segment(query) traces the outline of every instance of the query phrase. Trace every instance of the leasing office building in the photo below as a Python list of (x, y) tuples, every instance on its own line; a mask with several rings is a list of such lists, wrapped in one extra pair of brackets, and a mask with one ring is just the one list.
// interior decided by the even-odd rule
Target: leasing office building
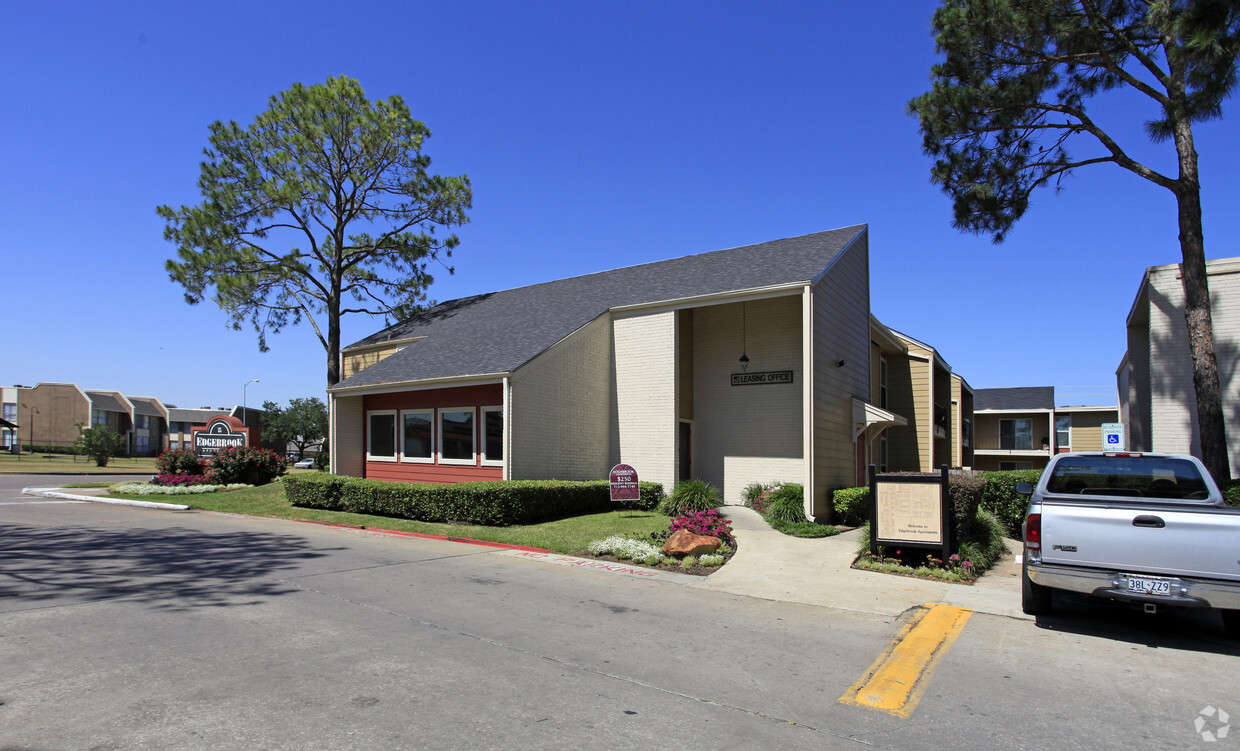
[(330, 389), (332, 471), (384, 480), (435, 482), (508, 479), (599, 479), (616, 463), (629, 463), (645, 478), (670, 487), (681, 478), (702, 478), (722, 489), (725, 500), (736, 501), (749, 482), (803, 482), (810, 516), (827, 515), (828, 489), (856, 484), (859, 468), (869, 461), (867, 425), (900, 424), (900, 418), (872, 403), (868, 230), (863, 225), (652, 263), (447, 302), (349, 346), (342, 352), (342, 381)]

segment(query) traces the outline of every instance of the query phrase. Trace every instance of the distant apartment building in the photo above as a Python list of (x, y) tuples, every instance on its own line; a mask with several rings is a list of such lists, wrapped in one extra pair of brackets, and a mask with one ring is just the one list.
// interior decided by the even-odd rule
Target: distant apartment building
[[(1146, 270), (1127, 318), (1127, 350), (1116, 372), (1122, 420), (1127, 425), (1128, 448), (1139, 451), (1201, 455), (1191, 357), (1184, 313), (1184, 296), (1179, 264), (1150, 267)], [(1213, 329), (1232, 477), (1240, 476), (1240, 257), (1207, 261)]]
[(18, 412), (17, 387), (0, 387), (0, 449), (11, 451), (12, 447), (19, 444), (19, 438), (18, 429), (20, 425), (17, 416)]
[(1103, 451), (1102, 425), (1119, 421), (1119, 408), (1115, 406), (1056, 406), (1054, 387), (1040, 387), (976, 389), (974, 406), (975, 430), (974, 468), (981, 471), (1036, 469), (1044, 468), (1052, 455), (1069, 451)]

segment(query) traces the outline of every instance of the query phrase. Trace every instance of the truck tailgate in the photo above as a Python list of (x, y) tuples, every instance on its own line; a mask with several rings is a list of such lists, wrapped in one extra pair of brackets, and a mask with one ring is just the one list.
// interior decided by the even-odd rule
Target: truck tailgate
[(1120, 571), (1240, 581), (1240, 509), (1143, 507), (1126, 504), (1063, 502), (1042, 498), (1042, 559), (1045, 563), (1084, 566)]

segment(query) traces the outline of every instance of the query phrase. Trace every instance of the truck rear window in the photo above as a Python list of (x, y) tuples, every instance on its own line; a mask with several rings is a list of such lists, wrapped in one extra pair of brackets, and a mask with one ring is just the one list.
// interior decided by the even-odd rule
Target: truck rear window
[(1051, 493), (1193, 500), (1203, 500), (1209, 497), (1207, 487), (1196, 465), (1186, 460), (1162, 457), (1083, 456), (1064, 458), (1057, 462), (1047, 484), (1047, 491)]

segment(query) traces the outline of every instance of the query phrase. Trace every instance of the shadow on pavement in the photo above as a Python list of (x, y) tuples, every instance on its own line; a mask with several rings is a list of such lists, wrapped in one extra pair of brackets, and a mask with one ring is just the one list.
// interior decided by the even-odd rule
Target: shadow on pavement
[(1154, 614), (1145, 614), (1138, 607), (1070, 593), (1054, 592), (1054, 613), (1036, 618), (1038, 628), (1143, 645), (1152, 648), (1167, 648), (1206, 653), (1240, 656), (1240, 642), (1224, 636), (1221, 616), (1217, 611), (1202, 609), (1164, 609)]
[(172, 609), (243, 604), (246, 596), (254, 602), (299, 590), (271, 579), (298, 566), (300, 562), (328, 555), (328, 549), (314, 549), (304, 538), (288, 535), (248, 532), (213, 534), (182, 528), (154, 529), (106, 529), (87, 527), (61, 528), (6, 526), (0, 534), (0, 612), (53, 605), (59, 600), (80, 602), (125, 597), (149, 601), (155, 607)]

